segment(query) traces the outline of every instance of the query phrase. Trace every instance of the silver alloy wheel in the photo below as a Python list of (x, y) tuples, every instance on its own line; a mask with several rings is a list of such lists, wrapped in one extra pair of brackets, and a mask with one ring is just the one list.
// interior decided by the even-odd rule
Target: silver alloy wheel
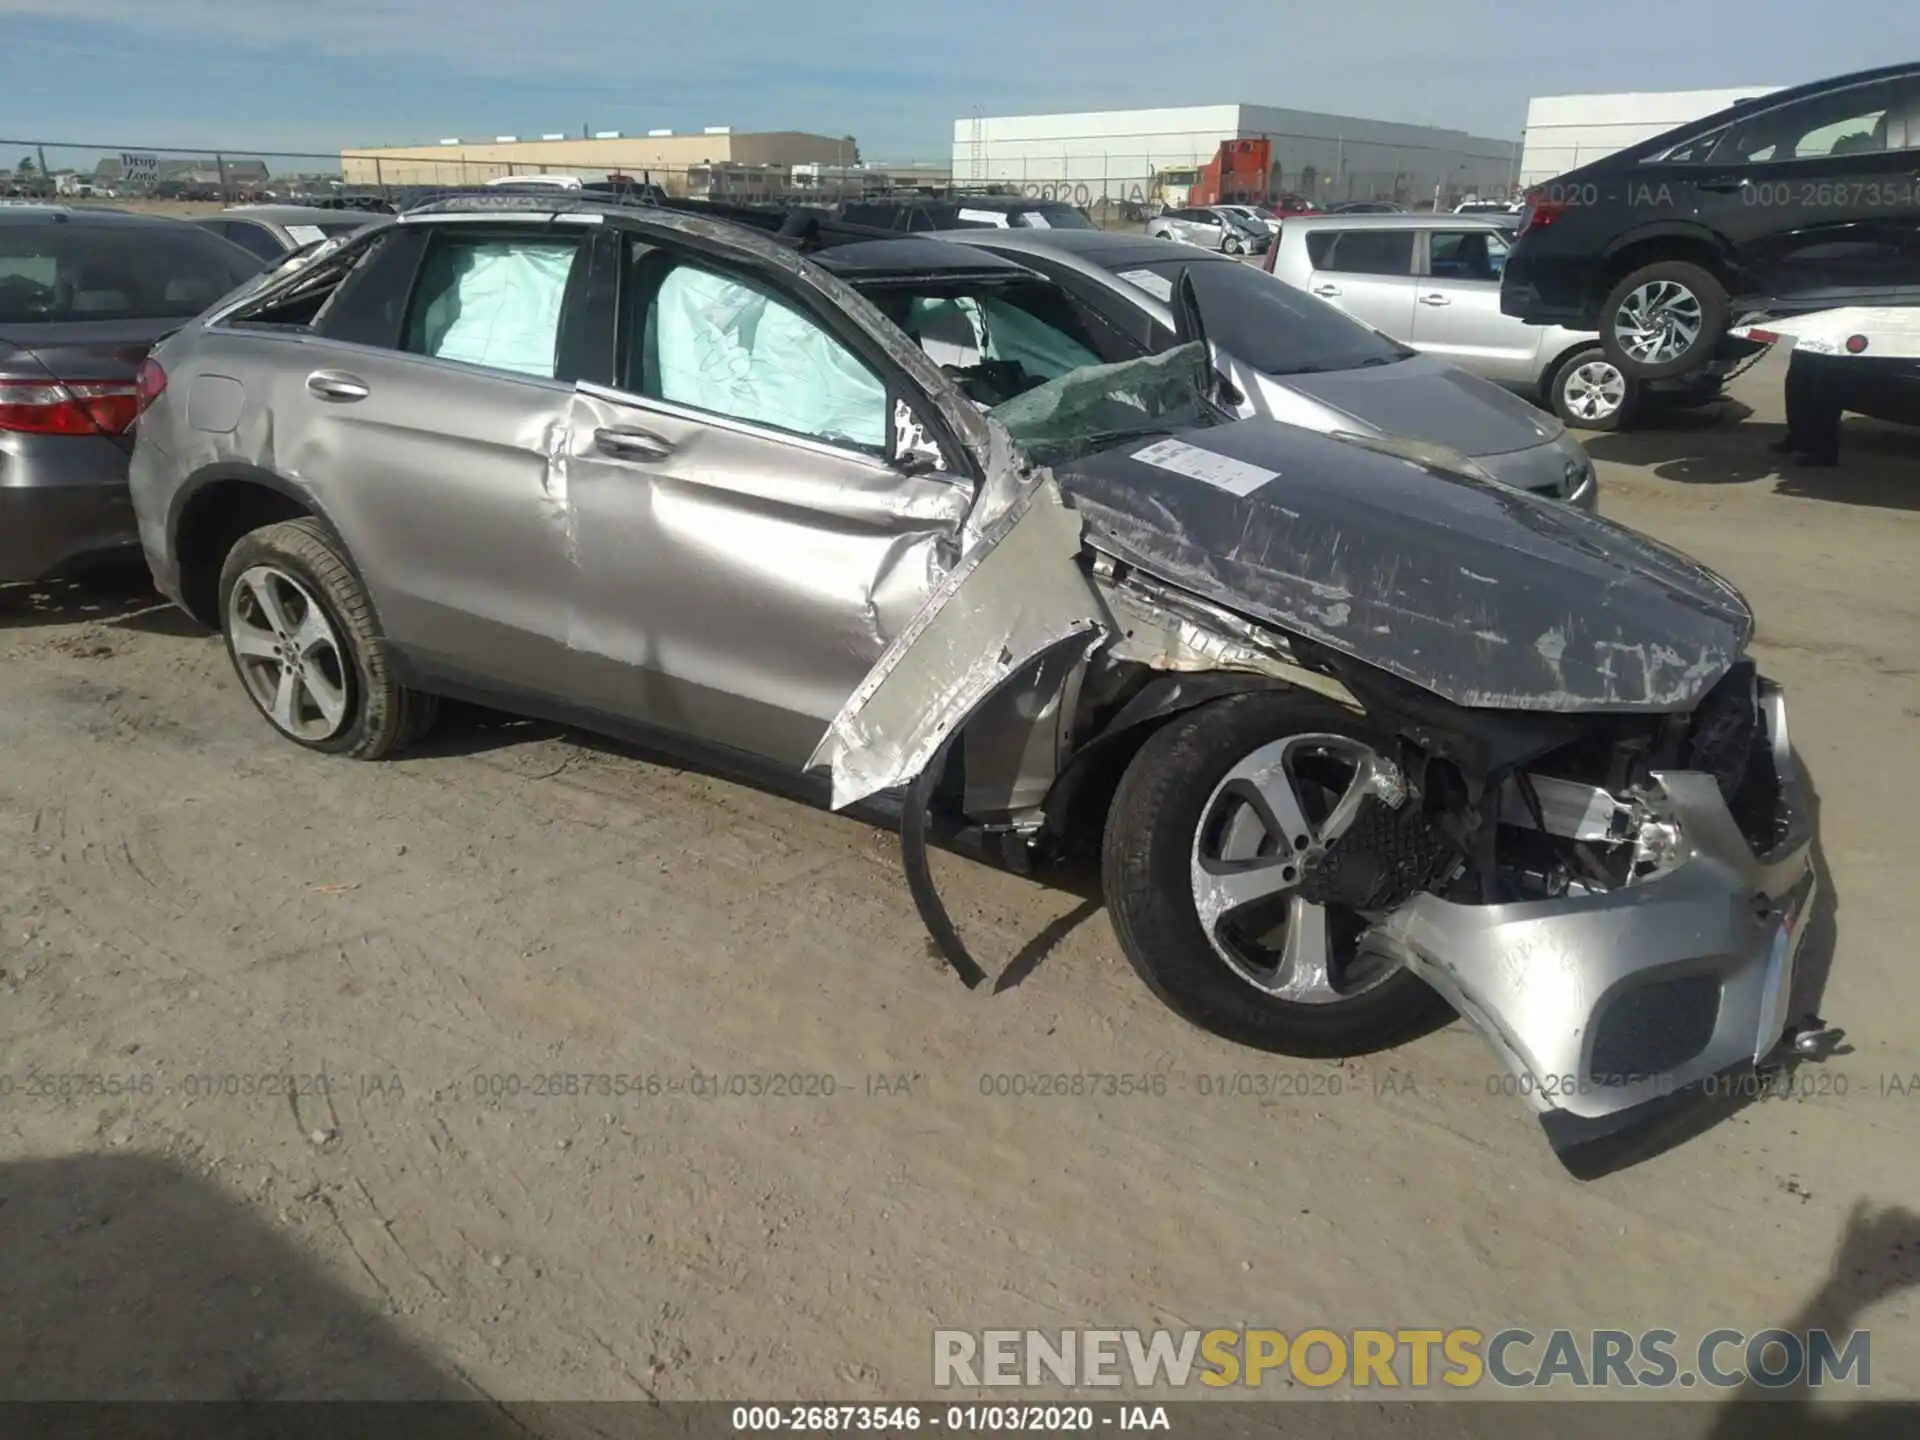
[(342, 645), (321, 605), (304, 585), (279, 568), (260, 564), (241, 573), (229, 595), (227, 612), (229, 642), (243, 680), (257, 705), (281, 731), (308, 743), (330, 740), (346, 725), (349, 709), (349, 670)]
[(1216, 953), (1242, 980), (1275, 999), (1304, 1004), (1329, 1004), (1353, 998), (1385, 981), (1398, 964), (1334, 934), (1329, 920), (1339, 913), (1344, 927), (1354, 918), (1308, 898), (1303, 889), (1334, 843), (1348, 830), (1368, 794), (1390, 797), (1401, 793), (1399, 773), (1367, 746), (1343, 735), (1319, 733), (1295, 735), (1260, 747), (1242, 758), (1220, 782), (1202, 809), (1191, 855), (1191, 877), (1197, 916)]
[(1223, 240), (1223, 253), (1239, 255), (1243, 249), (1243, 243), (1238, 236), (1230, 235)]
[(1586, 421), (1599, 421), (1609, 418), (1620, 410), (1626, 398), (1628, 382), (1620, 370), (1609, 361), (1593, 360), (1574, 366), (1561, 382), (1562, 396), (1570, 412)]
[(1651, 281), (1630, 293), (1615, 315), (1615, 328), (1622, 350), (1642, 364), (1665, 364), (1689, 352), (1700, 337), (1704, 319), (1702, 303), (1688, 287), (1674, 280)]

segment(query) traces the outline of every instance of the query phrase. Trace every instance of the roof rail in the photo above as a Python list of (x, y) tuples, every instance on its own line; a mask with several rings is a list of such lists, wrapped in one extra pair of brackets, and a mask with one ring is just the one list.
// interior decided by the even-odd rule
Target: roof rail
[(744, 205), (671, 197), (653, 187), (652, 194), (584, 191), (559, 191), (547, 186), (497, 186), (430, 192), (401, 210), (406, 215), (538, 211), (557, 215), (583, 212), (664, 210), (755, 229), (807, 251), (859, 241), (906, 238), (901, 231), (845, 222), (826, 208), (803, 205)]

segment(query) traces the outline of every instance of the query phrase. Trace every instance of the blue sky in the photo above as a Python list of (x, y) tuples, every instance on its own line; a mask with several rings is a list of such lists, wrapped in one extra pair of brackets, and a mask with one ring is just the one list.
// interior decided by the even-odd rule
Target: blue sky
[(286, 151), (594, 129), (795, 129), (857, 136), (867, 159), (944, 158), (961, 116), (1240, 101), (1443, 125), (1501, 138), (1518, 137), (1530, 94), (1785, 84), (1920, 55), (1920, 5), (1904, 0), (1284, 0), (980, 0), (959, 4), (920, 0), (716, 0), (648, 5), (602, 0), (472, 0), (466, 4), (393, 0), (0, 0), (0, 138)]

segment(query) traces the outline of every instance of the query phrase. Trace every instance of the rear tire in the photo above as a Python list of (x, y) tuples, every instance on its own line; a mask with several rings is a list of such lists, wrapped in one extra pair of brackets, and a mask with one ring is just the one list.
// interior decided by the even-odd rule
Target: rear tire
[(436, 718), (438, 697), (405, 687), (395, 679), (392, 653), (376, 622), (369, 597), (339, 545), (316, 519), (303, 518), (263, 527), (241, 537), (224, 561), (219, 582), (219, 614), (229, 656), (250, 699), (280, 734), (305, 748), (367, 760), (381, 759), (423, 736)]
[(1602, 346), (1594, 345), (1567, 356), (1556, 368), (1547, 382), (1546, 399), (1558, 417), (1569, 427), (1600, 432), (1619, 430), (1631, 421), (1642, 399), (1641, 385), (1628, 377), (1607, 357)]
[(1605, 354), (1627, 377), (1641, 381), (1672, 378), (1696, 372), (1710, 363), (1730, 321), (1730, 298), (1724, 285), (1706, 269), (1688, 262), (1665, 260), (1638, 267), (1617, 281), (1603, 302), (1599, 329)]
[[(1196, 897), (1195, 874), (1217, 807), (1241, 766), (1279, 742), (1386, 754), (1390, 740), (1352, 712), (1320, 698), (1291, 692), (1261, 692), (1225, 698), (1176, 717), (1147, 740), (1122, 778), (1109, 813), (1103, 848), (1103, 886), (1112, 922), (1127, 959), (1156, 994), (1185, 1019), (1224, 1038), (1263, 1050), (1302, 1057), (1344, 1057), (1402, 1044), (1446, 1022), (1452, 1013), (1444, 1000), (1405, 967), (1359, 953), (1342, 955), (1325, 969), (1340, 997), (1324, 993), (1314, 1001), (1281, 998), (1283, 959), (1270, 986), (1249, 977), (1245, 963), (1230, 961), (1203, 923)], [(1358, 917), (1326, 904), (1323, 935), (1352, 931)], [(1283, 840), (1273, 847), (1266, 838), (1252, 866), (1279, 865), (1293, 859)], [(1329, 939), (1323, 948), (1332, 956), (1340, 951)], [(1271, 898), (1291, 904), (1284, 891)]]

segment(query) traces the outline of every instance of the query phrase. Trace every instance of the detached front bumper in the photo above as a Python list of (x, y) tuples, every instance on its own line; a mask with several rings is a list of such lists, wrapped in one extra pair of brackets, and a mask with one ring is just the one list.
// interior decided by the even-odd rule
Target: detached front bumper
[(1658, 819), (1678, 832), (1679, 847), (1662, 873), (1608, 892), (1498, 905), (1458, 904), (1424, 894), (1401, 908), (1384, 927), (1411, 967), (1485, 1034), (1509, 1069), (1512, 1091), (1566, 1133), (1593, 1121), (1615, 1130), (1632, 1123), (1634, 1111), (1766, 1058), (1783, 1039), (1796, 956), (1815, 897), (1811, 831), (1778, 688), (1761, 681), (1760, 706), (1777, 795), (1776, 842), (1759, 854), (1744, 835), (1713, 776), (1692, 770), (1656, 774)]

